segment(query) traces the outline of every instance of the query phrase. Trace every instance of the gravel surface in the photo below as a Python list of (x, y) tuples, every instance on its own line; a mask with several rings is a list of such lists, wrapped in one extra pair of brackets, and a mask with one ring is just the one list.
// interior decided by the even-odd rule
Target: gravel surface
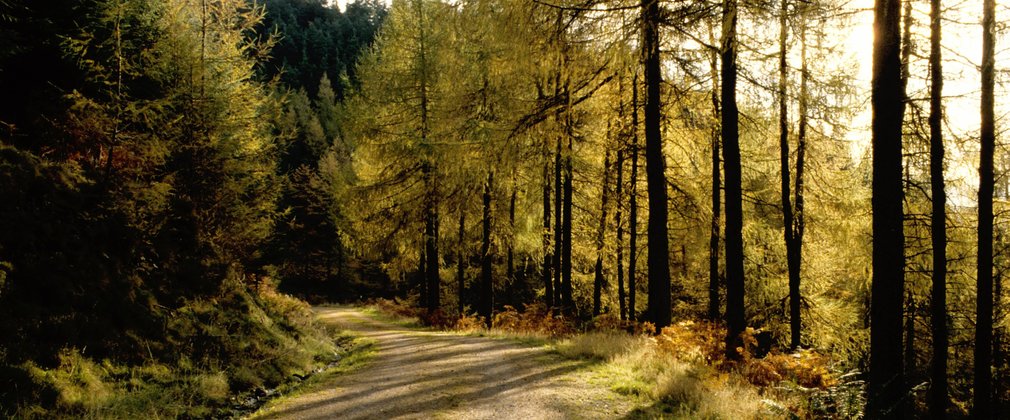
[(316, 309), (321, 320), (375, 340), (377, 351), (373, 358), (363, 367), (326, 383), (324, 389), (309, 390), (298, 397), (288, 399), (271, 408), (262, 418), (277, 419), (389, 419), (393, 418), (498, 419), (621, 418), (635, 408), (626, 398), (598, 385), (591, 384), (586, 362), (568, 360), (540, 348), (526, 346), (507, 340), (414, 330), (368, 317), (355, 308), (322, 307)]

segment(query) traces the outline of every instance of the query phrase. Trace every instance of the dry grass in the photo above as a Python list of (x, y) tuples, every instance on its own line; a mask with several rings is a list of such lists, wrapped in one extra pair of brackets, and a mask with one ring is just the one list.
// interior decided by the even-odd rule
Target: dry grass
[(605, 331), (601, 332), (591, 332), (577, 335), (563, 339), (556, 344), (556, 351), (565, 356), (571, 358), (594, 359), (608, 361), (618, 356), (626, 354), (637, 348), (646, 344), (648, 340), (641, 336), (633, 336), (622, 332)]
[[(651, 406), (638, 414), (646, 418), (660, 417), (722, 419), (817, 418), (819, 413), (811, 399), (815, 393), (829, 394), (836, 381), (829, 367), (829, 358), (807, 349), (793, 354), (772, 353), (762, 358), (755, 357), (758, 331), (748, 328), (743, 337), (742, 361), (730, 361), (725, 358), (725, 329), (719, 324), (703, 321), (682, 321), (665, 328), (657, 335), (652, 324), (621, 321), (612, 315), (601, 315), (587, 324), (588, 332), (578, 334), (574, 322), (555, 315), (539, 305), (531, 305), (521, 312), (509, 306), (495, 315), (492, 329), (486, 329), (482, 317), (465, 316), (453, 322), (434, 326), (440, 329), (545, 342), (558, 353), (568, 358), (598, 361), (593, 368), (603, 384), (618, 393), (634, 397)], [(387, 301), (374, 306), (378, 311), (399, 316), (408, 314), (409, 310)]]

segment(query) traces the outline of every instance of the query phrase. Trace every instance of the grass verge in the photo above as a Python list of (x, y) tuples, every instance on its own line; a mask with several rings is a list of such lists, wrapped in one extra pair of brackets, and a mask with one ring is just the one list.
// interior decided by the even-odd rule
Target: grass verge
[(848, 376), (830, 369), (831, 359), (812, 350), (803, 350), (793, 353), (772, 352), (758, 357), (758, 331), (749, 328), (744, 336), (743, 360), (726, 361), (724, 343), (725, 329), (717, 324), (701, 321), (682, 321), (665, 328), (658, 335), (650, 323), (632, 324), (604, 315), (580, 325), (536, 306), (521, 312), (509, 307), (495, 315), (492, 328), (488, 329), (481, 318), (466, 316), (453, 320), (438, 312), (426, 313), (394, 302), (380, 301), (370, 307), (368, 312), (381, 319), (395, 318), (402, 325), (424, 325), (454, 334), (506, 339), (526, 345), (545, 347), (551, 352), (573, 360), (589, 361), (586, 366), (593, 382), (635, 401), (638, 406), (628, 418), (729, 419), (859, 418), (863, 404), (860, 381), (841, 381)]
[(357, 336), (345, 331), (336, 333), (336, 339), (344, 350), (343, 357), (338, 361), (329, 365), (324, 369), (310, 376), (303, 381), (299, 382), (278, 390), (281, 396), (271, 399), (257, 411), (251, 414), (248, 418), (255, 419), (267, 417), (289, 401), (321, 389), (332, 387), (339, 378), (364, 366), (371, 360), (375, 353), (375, 340)]

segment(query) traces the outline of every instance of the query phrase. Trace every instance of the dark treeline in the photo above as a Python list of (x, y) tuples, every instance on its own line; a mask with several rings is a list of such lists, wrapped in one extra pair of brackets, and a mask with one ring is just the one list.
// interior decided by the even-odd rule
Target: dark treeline
[(309, 323), (303, 304), (271, 291), (282, 276), (312, 295), (325, 287), (315, 284), (332, 278), (344, 266), (338, 212), (322, 182), (318, 163), (323, 156), (347, 160), (334, 120), (338, 101), (354, 82), (353, 63), (370, 44), (386, 12), (380, 3), (353, 3), (345, 14), (318, 1), (276, 0), (257, 7), (243, 0), (207, 1), (113, 0), (88, 1), (0, 1), (0, 210), (0, 416), (77, 416), (99, 407), (120, 407), (106, 415), (133, 418), (153, 408), (168, 416), (221, 416), (201, 407), (227, 408), (230, 393), (275, 386), (333, 356), (333, 344)]

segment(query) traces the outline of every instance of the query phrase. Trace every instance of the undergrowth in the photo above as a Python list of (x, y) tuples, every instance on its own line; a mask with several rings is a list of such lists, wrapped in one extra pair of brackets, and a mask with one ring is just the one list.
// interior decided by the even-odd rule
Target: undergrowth
[(471, 315), (451, 317), (440, 311), (429, 313), (400, 301), (376, 300), (370, 306), (374, 312), (396, 317), (402, 322), (413, 320), (422, 325), (437, 329), (467, 333), (547, 340), (551, 348), (564, 357), (597, 361), (593, 368), (599, 381), (614, 391), (640, 400), (645, 405), (632, 413), (631, 417), (654, 418), (756, 419), (793, 418), (822, 418), (845, 419), (860, 417), (863, 402), (861, 381), (845, 380), (858, 375), (844, 375), (833, 367), (831, 358), (816, 351), (804, 349), (789, 353), (774, 350), (759, 357), (758, 330), (748, 328), (743, 337), (742, 360), (727, 360), (725, 356), (725, 327), (706, 321), (682, 321), (663, 329), (657, 334), (653, 324), (623, 321), (610, 314), (604, 314), (586, 322), (564, 317), (540, 305), (530, 305), (520, 311), (508, 306), (494, 315), (490, 330), (482, 317)]
[(86, 348), (64, 348), (59, 350), (56, 362), (48, 365), (33, 361), (0, 363), (0, 417), (31, 418), (210, 418), (230, 417), (255, 409), (266, 397), (338, 360), (351, 342), (345, 337), (335, 342), (329, 332), (316, 322), (309, 306), (300, 300), (279, 293), (269, 284), (246, 285), (234, 279), (224, 282), (216, 296), (187, 300), (164, 318), (164, 341), (137, 340), (148, 357), (141, 363), (93, 357)]

